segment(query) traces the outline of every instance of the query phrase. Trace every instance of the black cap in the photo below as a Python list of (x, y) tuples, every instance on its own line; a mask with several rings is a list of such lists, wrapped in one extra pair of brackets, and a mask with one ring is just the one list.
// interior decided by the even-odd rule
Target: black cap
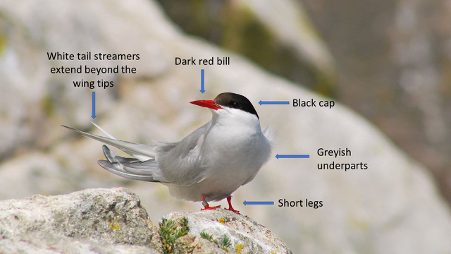
[(259, 117), (255, 109), (252, 104), (246, 97), (239, 94), (232, 93), (228, 92), (224, 93), (222, 93), (217, 96), (214, 100), (215, 104), (226, 107), (239, 109), (248, 113), (253, 114), (258, 118), (260, 118)]

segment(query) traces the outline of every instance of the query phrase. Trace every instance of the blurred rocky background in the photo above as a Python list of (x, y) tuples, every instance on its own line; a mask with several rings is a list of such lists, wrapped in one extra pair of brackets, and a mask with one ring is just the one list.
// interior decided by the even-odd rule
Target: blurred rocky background
[[(67, 193), (88, 188), (123, 186), (138, 194), (153, 221), (173, 211), (197, 211), (202, 205), (173, 199), (165, 187), (157, 184), (124, 180), (104, 170), (95, 162), (102, 157), (100, 143), (80, 137), (62, 128), (61, 124), (100, 134), (91, 125), (91, 89), (73, 87), (72, 80), (112, 80), (116, 86), (106, 89), (96, 88), (97, 114), (95, 122), (120, 139), (144, 143), (154, 140), (177, 141), (211, 118), (209, 111), (188, 104), (195, 99), (212, 99), (220, 92), (229, 91), (245, 94), (254, 104), (264, 125), (279, 133), (274, 154), (312, 154), (309, 160), (271, 160), (252, 182), (233, 194), (236, 208), (275, 233), (296, 253), (446, 253), (451, 251), (451, 214), (445, 198), (451, 199), (450, 160), (446, 155), (450, 153), (450, 74), (450, 5), (445, 1), (418, 1), (378, 2), (345, 0), (340, 2), (283, 0), (279, 1), (112, 1), (0, 1), (0, 199), (21, 198), (37, 194), (50, 195)], [(329, 148), (348, 147), (353, 151), (353, 157), (334, 160), (340, 162), (369, 163), (367, 171), (318, 171), (317, 164), (332, 161), (315, 155), (319, 147)], [(48, 51), (108, 53), (139, 53), (142, 60), (118, 62), (108, 61), (48, 61)], [(82, 63), (96, 68), (127, 64), (137, 68), (137, 74), (50, 74), (50, 67), (77, 66)], [(342, 103), (333, 109), (305, 109), (258, 105), (258, 100), (323, 99), (331, 97)], [(232, 65), (206, 67), (206, 94), (200, 94), (200, 66), (174, 66), (174, 57), (208, 58), (230, 56)], [(324, 207), (317, 209), (242, 206), (243, 200), (277, 200), (281, 198), (323, 200)]]

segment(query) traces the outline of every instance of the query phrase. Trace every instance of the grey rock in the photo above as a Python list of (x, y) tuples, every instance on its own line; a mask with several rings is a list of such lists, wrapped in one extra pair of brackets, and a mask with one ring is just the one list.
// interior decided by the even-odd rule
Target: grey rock
[(115, 189), (92, 189), (59, 196), (47, 196), (37, 195), (25, 199), (0, 201), (0, 253), (34, 253), (39, 252), (48, 253), (158, 253), (150, 248), (153, 237), (159, 237), (152, 228), (152, 223), (148, 217), (147, 212), (141, 205), (138, 197), (126, 189), (119, 188)]

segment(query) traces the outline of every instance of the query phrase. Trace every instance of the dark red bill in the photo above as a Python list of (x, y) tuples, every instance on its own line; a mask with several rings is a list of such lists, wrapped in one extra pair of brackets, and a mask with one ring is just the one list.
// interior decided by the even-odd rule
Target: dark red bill
[(213, 101), (215, 100), (196, 100), (198, 101), (193, 101), (189, 103), (203, 107), (205, 107), (216, 110), (221, 109), (222, 107), (218, 105)]

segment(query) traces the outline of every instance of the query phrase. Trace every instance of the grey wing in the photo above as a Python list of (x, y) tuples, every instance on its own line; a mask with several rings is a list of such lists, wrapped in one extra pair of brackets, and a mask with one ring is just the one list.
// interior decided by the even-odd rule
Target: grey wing
[(202, 126), (190, 134), (181, 141), (177, 143), (162, 143), (157, 145), (157, 158), (160, 168), (164, 177), (171, 183), (179, 185), (191, 185), (202, 181), (205, 177), (205, 171), (207, 167), (204, 158), (201, 157), (205, 137), (208, 133), (212, 122), (209, 122)]
[(105, 156), (108, 160), (98, 160), (99, 165), (108, 171), (115, 174), (128, 179), (145, 181), (154, 182), (160, 182), (167, 183), (169, 182), (165, 179), (160, 170), (158, 164), (154, 159), (148, 160), (143, 162), (137, 159), (133, 158), (126, 158), (119, 156), (115, 154), (105, 145), (103, 145), (103, 151)]
[(155, 146), (134, 143), (118, 140), (98, 127), (100, 129), (107, 134), (110, 138), (98, 136), (68, 127), (64, 126), (85, 136), (116, 147), (136, 158), (124, 158), (116, 155), (107, 147), (103, 145), (103, 150), (107, 160), (99, 160), (99, 165), (111, 172), (120, 176), (130, 179), (146, 181), (155, 181), (180, 185), (191, 185), (199, 182), (203, 180), (206, 166), (202, 164), (204, 159), (200, 156), (205, 136), (211, 125), (211, 121), (196, 130), (179, 142), (173, 143), (160, 142)]
[(98, 160), (99, 165), (108, 171), (120, 176), (130, 179), (146, 181), (167, 183), (167, 181), (162, 174), (155, 159), (156, 154), (155, 149), (156, 146), (142, 144), (138, 144), (125, 141), (118, 140), (98, 126), (92, 123), (98, 128), (106, 134), (110, 138), (95, 135), (78, 130), (65, 126), (67, 128), (77, 132), (85, 136), (116, 147), (121, 150), (131, 155), (136, 158), (125, 158), (114, 154), (105, 144), (103, 147), (104, 154), (107, 160)]

